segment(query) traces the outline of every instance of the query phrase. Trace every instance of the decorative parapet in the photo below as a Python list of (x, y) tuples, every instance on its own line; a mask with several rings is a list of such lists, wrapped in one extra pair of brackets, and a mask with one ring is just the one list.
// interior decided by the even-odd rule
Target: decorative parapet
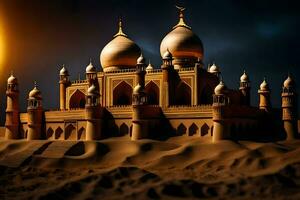
[(183, 67), (179, 69), (174, 69), (179, 72), (188, 71), (194, 71), (195, 68), (193, 67)]
[(89, 82), (86, 80), (74, 80), (70, 83), (72, 83), (72, 85), (80, 84), (87, 83)]
[(160, 73), (162, 72), (162, 69), (152, 69), (154, 70), (150, 70), (146, 71), (147, 74)]
[(134, 69), (130, 68), (126, 69), (121, 69), (104, 72), (107, 74), (122, 73), (132, 73), (136, 71), (135, 67)]

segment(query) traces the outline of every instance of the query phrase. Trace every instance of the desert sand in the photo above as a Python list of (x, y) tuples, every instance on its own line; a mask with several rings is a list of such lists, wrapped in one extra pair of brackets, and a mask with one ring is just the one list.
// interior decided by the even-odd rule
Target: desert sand
[(268, 143), (260, 143), (245, 141), (223, 141), (213, 145), (208, 138), (180, 136), (163, 141), (148, 140), (130, 141), (128, 137), (119, 137), (96, 141), (48, 141), (42, 140), (29, 142), (25, 140), (0, 141), (0, 199), (200, 199), (300, 199), (300, 140)]

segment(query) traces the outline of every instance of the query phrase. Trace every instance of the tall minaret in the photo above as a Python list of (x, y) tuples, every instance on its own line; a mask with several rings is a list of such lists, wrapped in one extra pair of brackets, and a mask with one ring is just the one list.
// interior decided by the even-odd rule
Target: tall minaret
[(250, 106), (250, 91), (251, 87), (250, 86), (250, 81), (248, 76), (245, 71), (244, 72), (240, 78), (240, 85), (239, 90), (241, 91), (242, 97), (242, 104), (245, 105)]
[(28, 98), (28, 108), (27, 106), (28, 123), (27, 121), (28, 129), (27, 140), (30, 140), (41, 139), (42, 125), (43, 114), (42, 103), (42, 98), (40, 90), (37, 88), (36, 81), (34, 87), (30, 92)]
[(259, 109), (265, 110), (268, 111), (271, 109), (270, 92), (271, 93), (268, 83), (267, 84), (265, 77), (262, 83), (261, 83), (259, 91), (258, 89), (259, 99)]
[(297, 95), (294, 80), (288, 74), (288, 78), (284, 81), (283, 86), (282, 95), (282, 117), (284, 128), (286, 135), (286, 139), (288, 140), (297, 138), (298, 133), (297, 124)]
[(7, 87), (6, 94), (7, 98), (6, 117), (5, 128), (6, 126), (5, 135), (5, 139), (17, 139), (19, 135), (19, 101), (19, 96), (18, 83), (17, 78), (15, 78), (12, 73), (11, 75), (7, 81)]
[(96, 69), (93, 65), (91, 59), (89, 64), (86, 68), (86, 78), (89, 84), (89, 87), (93, 85), (95, 85), (97, 89), (97, 73)]
[(86, 96), (85, 114), (87, 123), (86, 128), (86, 140), (97, 140), (101, 138), (101, 121), (100, 116), (101, 118), (100, 101), (100, 95), (98, 90), (95, 85), (92, 84), (88, 89)]
[(227, 95), (228, 91), (226, 86), (225, 85), (222, 80), (221, 80), (219, 84), (216, 87), (214, 91), (213, 100), (213, 142), (217, 142), (217, 141), (225, 139), (229, 139), (228, 130), (228, 128), (226, 124), (224, 113), (225, 113), (224, 108), (229, 104), (229, 100)]
[(63, 64), (62, 70), (61, 68), (59, 75), (60, 77), (59, 85), (60, 83), (60, 110), (65, 110), (66, 108), (66, 90), (70, 83), (69, 79), (69, 75), (68, 71)]
[(172, 71), (174, 68), (172, 64), (173, 57), (169, 50), (167, 48), (167, 50), (163, 55), (163, 64), (161, 68), (162, 68), (163, 74), (163, 84), (162, 105), (163, 107), (167, 107), (171, 104), (170, 100), (171, 92), (171, 86), (170, 88), (171, 82), (171, 75)]
[(145, 110), (145, 106), (147, 105), (147, 96), (145, 92), (145, 70), (146, 66), (144, 57), (142, 55), (137, 59), (137, 63), (136, 76), (137, 84), (134, 89), (133, 92), (132, 102), (133, 110), (132, 120), (133, 126), (132, 131), (132, 135), (131, 140), (136, 140), (144, 138), (148, 138), (148, 125), (144, 115), (143, 114)]

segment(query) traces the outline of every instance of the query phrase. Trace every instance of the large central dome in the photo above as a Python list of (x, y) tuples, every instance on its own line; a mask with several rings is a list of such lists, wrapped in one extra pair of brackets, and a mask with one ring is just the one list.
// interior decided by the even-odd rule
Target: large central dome
[(138, 45), (133, 42), (133, 41), (129, 39), (127, 35), (123, 33), (122, 28), (122, 23), (120, 20), (119, 25), (119, 32), (115, 35), (113, 40), (108, 43), (103, 49), (101, 52), (100, 57), (100, 61), (104, 72), (106, 72), (123, 69), (132, 68), (136, 67), (136, 61), (139, 56), (140, 56), (141, 52), (141, 50)]
[(183, 8), (179, 8), (180, 10), (180, 16), (178, 24), (174, 26), (172, 31), (167, 34), (162, 41), (160, 46), (160, 50), (161, 56), (168, 50), (170, 51), (174, 59), (173, 63), (176, 70), (177, 69), (183, 67), (193, 67), (197, 59), (202, 60), (203, 58), (203, 46), (201, 41), (196, 34), (192, 32), (191, 27), (185, 24), (183, 17)]

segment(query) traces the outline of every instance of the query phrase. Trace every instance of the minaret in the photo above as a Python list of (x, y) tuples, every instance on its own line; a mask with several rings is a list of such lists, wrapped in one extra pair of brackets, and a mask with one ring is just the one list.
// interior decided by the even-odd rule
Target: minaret
[(61, 68), (59, 75), (60, 77), (59, 85), (60, 83), (60, 110), (65, 110), (66, 108), (66, 90), (70, 83), (69, 79), (69, 75), (68, 71), (63, 64), (62, 70)]
[(93, 65), (91, 59), (90, 62), (88, 66), (86, 68), (86, 78), (89, 84), (89, 87), (94, 84), (97, 88), (97, 73), (96, 69)]
[(239, 89), (242, 95), (242, 105), (250, 106), (250, 91), (251, 87), (250, 86), (250, 81), (248, 76), (246, 72), (244, 70), (244, 72), (240, 78), (240, 85)]
[(282, 117), (284, 128), (286, 135), (286, 139), (289, 140), (297, 138), (298, 133), (297, 126), (297, 96), (296, 92), (295, 83), (293, 79), (288, 74), (288, 78), (284, 81), (283, 86), (282, 95), (281, 93), (282, 99)]
[(7, 87), (6, 94), (7, 98), (6, 117), (5, 128), (6, 126), (5, 135), (5, 139), (18, 139), (19, 133), (19, 101), (19, 96), (18, 83), (17, 78), (12, 75), (14, 74), (11, 74), (7, 81)]
[(215, 76), (219, 77), (221, 73), (219, 68), (214, 62), (209, 68), (209, 72), (215, 75)]
[(28, 114), (28, 123), (27, 121), (28, 129), (27, 140), (30, 140), (41, 139), (42, 125), (43, 114), (42, 103), (42, 98), (41, 93), (37, 87), (36, 82), (34, 88), (30, 91), (28, 99), (27, 116)]
[(163, 92), (162, 105), (163, 107), (167, 107), (171, 104), (170, 99), (170, 83), (171, 85), (170, 80), (171, 82), (170, 77), (171, 79), (170, 75), (173, 69), (174, 69), (172, 63), (172, 59), (173, 61), (172, 55), (168, 49), (167, 50), (163, 55), (163, 64), (161, 68), (162, 68), (163, 74)]
[(148, 138), (148, 128), (147, 121), (144, 119), (145, 107), (147, 104), (147, 96), (145, 92), (145, 68), (146, 66), (144, 57), (142, 55), (137, 59), (137, 63), (136, 76), (137, 84), (134, 89), (133, 92), (132, 103), (133, 109), (132, 122), (133, 126), (132, 131), (132, 135), (131, 140), (136, 140), (144, 138)]
[(261, 83), (259, 91), (258, 89), (259, 99), (259, 109), (260, 109), (264, 110), (269, 111), (271, 107), (270, 96), (271, 91), (270, 90), (268, 83), (267, 84), (265, 77), (262, 83)]
[(225, 139), (229, 139), (228, 130), (225, 119), (225, 112), (224, 108), (229, 104), (229, 99), (227, 95), (227, 88), (223, 82), (222, 79), (219, 84), (216, 87), (214, 91), (213, 100), (213, 142), (217, 142), (217, 141)]
[(85, 114), (87, 123), (86, 128), (86, 140), (97, 140), (101, 138), (101, 121), (100, 116), (101, 118), (100, 101), (100, 95), (98, 90), (95, 85), (92, 84), (88, 89), (86, 96)]

